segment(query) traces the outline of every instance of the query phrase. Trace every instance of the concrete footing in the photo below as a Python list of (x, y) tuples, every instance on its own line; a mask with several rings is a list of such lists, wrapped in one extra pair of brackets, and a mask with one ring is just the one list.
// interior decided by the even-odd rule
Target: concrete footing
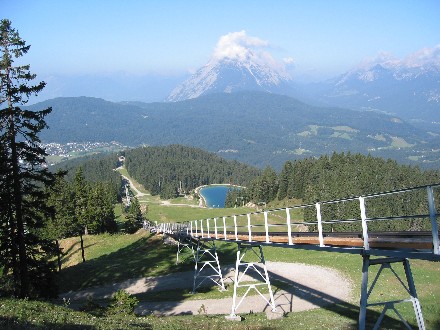
[(242, 317), (238, 315), (228, 315), (224, 317), (226, 318), (225, 319), (229, 321), (236, 321), (234, 322), (242, 321)]
[(283, 318), (284, 314), (283, 312), (274, 311), (270, 310), (271, 311), (266, 311), (266, 316), (268, 320), (272, 320), (279, 319)]

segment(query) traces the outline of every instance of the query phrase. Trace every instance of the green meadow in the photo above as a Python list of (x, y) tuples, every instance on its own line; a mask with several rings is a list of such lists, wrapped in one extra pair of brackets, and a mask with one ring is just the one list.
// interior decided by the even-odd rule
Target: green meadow
[[(276, 247), (264, 247), (265, 260), (272, 261), (309, 264), (335, 269), (351, 283), (353, 288), (352, 296), (348, 302), (329, 305), (325, 307), (308, 311), (286, 313), (283, 318), (269, 321), (263, 313), (245, 314), (241, 322), (226, 321), (224, 316), (211, 316), (203, 314), (203, 308), (199, 315), (172, 316), (168, 317), (123, 315), (98, 315), (90, 311), (79, 311), (69, 308), (70, 302), (61, 300), (47, 301), (34, 301), (0, 298), (0, 329), (186, 329), (190, 328), (217, 329), (356, 329), (358, 320), (362, 262), (361, 256), (349, 254)], [(86, 235), (84, 239), (86, 262), (82, 262), (79, 237), (66, 238), (61, 242), (63, 250), (62, 271), (57, 274), (59, 292), (74, 291), (123, 281), (131, 278), (155, 276), (195, 269), (189, 252), (180, 257), (185, 261), (176, 265), (176, 246), (163, 244), (163, 237), (142, 229), (133, 235), (121, 234)], [(195, 220), (242, 214), (256, 210), (248, 208), (228, 209), (213, 209), (194, 207), (195, 201), (181, 198), (164, 203), (138, 187), (145, 195), (139, 199), (148, 205), (148, 219), (159, 222)], [(440, 262), (412, 260), (411, 265), (427, 329), (440, 329), (440, 306), (438, 302), (440, 295)], [(233, 291), (231, 285), (226, 292), (220, 292), (215, 288), (202, 289), (194, 295), (190, 289), (138, 294), (134, 296), (140, 301), (182, 301), (190, 299), (218, 299), (232, 296)], [(383, 273), (370, 297), (369, 302), (397, 300), (407, 298), (408, 294), (388, 268)], [(234, 242), (219, 242), (217, 246), (221, 264), (234, 264), (237, 246)], [(403, 329), (404, 325), (395, 313), (388, 311), (383, 322), (383, 329)], [(397, 305), (400, 313), (413, 327), (417, 325), (411, 302)], [(367, 310), (367, 328), (372, 328), (381, 311), (377, 307)], [(282, 281), (272, 281), (274, 291), (293, 284)], [(115, 212), (118, 222), (124, 222), (124, 217), (121, 205), (116, 205)], [(403, 268), (399, 263), (392, 267), (400, 277), (404, 278)], [(374, 265), (370, 273), (370, 284), (377, 270)], [(92, 303), (105, 305), (107, 301), (96, 301)], [(303, 215), (295, 211), (295, 219)], [(280, 205), (268, 205), (274, 207), (285, 206), (283, 201)], [(91, 301), (83, 301), (85, 307)], [(244, 220), (240, 219), (240, 224), (245, 225)]]
[[(287, 313), (281, 320), (267, 320), (265, 314), (259, 313), (243, 315), (244, 320), (238, 323), (226, 321), (223, 316), (210, 316), (206, 315), (162, 317), (151, 316), (143, 317), (136, 317), (132, 315), (108, 316), (95, 316), (89, 313), (74, 311), (68, 308), (68, 303), (62, 301), (42, 302), (8, 299), (0, 299), (0, 324), (3, 329), (76, 329), (81, 326), (86, 329), (135, 329), (140, 327), (149, 329), (186, 329), (190, 327), (197, 327), (211, 329), (304, 329), (355, 329), (357, 325), (362, 262), (362, 258), (356, 255), (274, 247), (265, 247), (264, 251), (266, 260), (273, 261), (303, 263), (336, 269), (353, 284), (353, 295), (349, 302), (331, 305), (323, 308), (303, 312)], [(62, 271), (59, 275), (60, 292), (83, 289), (122, 281), (126, 279), (143, 276), (153, 276), (194, 269), (190, 259), (180, 265), (175, 265), (176, 247), (163, 244), (161, 236), (148, 233), (144, 229), (132, 235), (90, 235), (85, 237), (86, 255), (87, 262), (81, 263), (78, 238), (72, 238), (62, 241), (65, 252)], [(440, 307), (437, 300), (440, 295), (440, 284), (438, 277), (440, 270), (440, 263), (414, 260), (411, 264), (427, 329), (437, 329), (440, 324)], [(175, 290), (135, 296), (141, 301), (182, 301), (188, 299), (222, 298), (232, 295), (232, 286), (225, 293), (214, 289), (205, 289), (198, 293), (192, 295), (189, 290)], [(407, 294), (391, 273), (387, 271), (380, 278), (369, 302), (407, 298)], [(220, 243), (218, 247), (220, 262), (229, 264), (234, 262), (236, 243)], [(413, 327), (417, 325), (411, 304), (406, 303), (398, 305), (398, 309)], [(395, 314), (388, 312), (384, 322), (384, 329), (403, 329), (403, 325)], [(379, 316), (380, 309), (369, 309), (369, 326), (373, 326), (372, 320)], [(290, 284), (274, 282), (272, 289), (276, 290)], [(396, 265), (394, 270), (404, 279), (403, 268)], [(375, 274), (370, 274), (371, 281)]]

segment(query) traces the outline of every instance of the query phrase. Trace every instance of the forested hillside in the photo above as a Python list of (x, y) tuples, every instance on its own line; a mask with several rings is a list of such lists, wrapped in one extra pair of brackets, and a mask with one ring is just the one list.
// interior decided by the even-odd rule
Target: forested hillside
[(140, 183), (154, 195), (160, 194), (161, 198), (170, 198), (176, 196), (180, 185), (186, 193), (199, 186), (204, 185), (220, 183), (228, 183), (240, 185), (246, 185), (255, 177), (259, 174), (259, 170), (247, 165), (242, 164), (236, 161), (227, 161), (214, 154), (195, 148), (178, 145), (172, 145), (164, 147), (146, 147), (128, 150), (125, 153), (125, 165), (130, 175)]
[[(256, 178), (248, 188), (240, 194), (247, 200), (268, 203), (277, 199), (279, 200), (295, 198), (301, 200), (303, 204), (314, 203), (318, 201), (329, 201), (354, 196), (358, 196), (387, 191), (436, 183), (440, 183), (440, 171), (436, 170), (423, 171), (417, 167), (400, 165), (394, 160), (349, 153), (335, 153), (330, 156), (325, 155), (318, 158), (308, 158), (291, 162), (287, 161), (279, 175), (271, 168), (266, 168), (260, 176)], [(359, 208), (352, 205), (345, 207), (338, 205), (337, 208), (327, 207), (323, 213), (323, 219), (347, 219), (359, 217)], [(415, 214), (420, 214), (420, 208), (427, 206), (426, 196), (415, 195), (406, 202), (406, 208), (414, 210)], [(395, 207), (392, 196), (386, 202), (371, 208), (382, 216), (399, 212)], [(392, 223), (396, 228), (387, 227), (386, 230), (411, 230), (420, 229), (416, 223), (405, 223), (405, 227), (398, 227), (403, 225), (397, 221)], [(316, 220), (316, 214), (306, 212), (305, 219)], [(345, 225), (344, 230), (360, 230), (360, 228)], [(380, 230), (382, 224), (379, 222), (374, 224)], [(235, 201), (235, 198), (230, 198), (229, 201)], [(374, 216), (371, 212), (368, 216)]]
[(81, 167), (83, 176), (86, 181), (94, 183), (104, 183), (112, 188), (112, 194), (117, 195), (118, 199), (119, 199), (121, 191), (122, 181), (121, 175), (117, 172), (113, 170), (118, 166), (118, 155), (114, 153), (110, 154), (100, 154), (77, 158), (55, 165), (50, 169), (54, 172), (60, 170), (67, 171), (66, 180), (72, 182), (79, 167)]
[(47, 120), (50, 128), (42, 132), (42, 141), (59, 143), (88, 141), (101, 142), (117, 141), (127, 146), (183, 144), (200, 148), (217, 154), (224, 158), (233, 159), (262, 168), (269, 165), (279, 170), (285, 161), (338, 152), (356, 152), (395, 159), (401, 162), (437, 167), (440, 158), (438, 148), (439, 141), (438, 134), (425, 132), (396, 117), (373, 111), (354, 111), (346, 109), (326, 107), (315, 107), (285, 96), (258, 92), (243, 92), (227, 94), (213, 94), (186, 101), (170, 103), (113, 103), (100, 99), (80, 97), (76, 98), (60, 98), (46, 101), (30, 107), (31, 109), (52, 106), (53, 110)]
[[(144, 147), (126, 150), (120, 153), (125, 156), (125, 166), (130, 175), (154, 195), (160, 194), (162, 198), (169, 198), (177, 196), (179, 188), (182, 187), (183, 192), (187, 192), (199, 186), (216, 183), (229, 183), (239, 185), (247, 185), (260, 173), (259, 169), (238, 162), (224, 159), (212, 153), (196, 148), (179, 145), (172, 145), (168, 146)], [(119, 166), (118, 154), (111, 154), (100, 154), (73, 159), (56, 165), (51, 168), (53, 172), (60, 170), (67, 171), (66, 180), (72, 182), (80, 167), (85, 180), (92, 183), (105, 183), (113, 188), (113, 194), (121, 194), (122, 176), (114, 169)]]

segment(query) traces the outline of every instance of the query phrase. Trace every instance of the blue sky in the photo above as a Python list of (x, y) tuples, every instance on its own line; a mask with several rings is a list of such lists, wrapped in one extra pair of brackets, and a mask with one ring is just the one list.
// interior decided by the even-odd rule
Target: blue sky
[(433, 47), (440, 44), (440, 1), (417, 0), (323, 1), (255, 1), (223, 0), (219, 1), (113, 0), (0, 0), (1, 18), (9, 18), (20, 34), (32, 47), (25, 60), (38, 75), (123, 74), (128, 75), (177, 75), (197, 69), (208, 61), (220, 37), (232, 32), (245, 31), (247, 35), (267, 41), (267, 50), (277, 59), (292, 58), (295, 63), (289, 67), (293, 77), (328, 78), (348, 70), (368, 57), (373, 57), (382, 52), (388, 52), (399, 58), (405, 57), (425, 47)]

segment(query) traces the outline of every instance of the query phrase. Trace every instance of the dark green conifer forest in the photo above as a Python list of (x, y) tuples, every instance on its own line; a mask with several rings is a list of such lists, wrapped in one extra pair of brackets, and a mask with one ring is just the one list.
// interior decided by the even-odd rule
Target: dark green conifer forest
[(259, 170), (250, 166), (234, 161), (228, 161), (212, 153), (207, 152), (200, 149), (178, 145), (172, 145), (164, 147), (147, 147), (128, 150), (125, 153), (125, 165), (130, 175), (140, 183), (154, 195), (160, 195), (162, 199), (172, 198), (178, 196), (180, 185), (183, 191), (188, 192), (199, 186), (204, 185), (220, 183), (242, 185), (246, 185), (255, 177), (259, 174)]
[[(321, 201), (330, 201), (355, 196), (362, 196), (382, 192), (432, 184), (440, 182), (440, 170), (423, 170), (414, 166), (400, 165), (395, 161), (360, 154), (342, 153), (334, 153), (330, 156), (324, 155), (318, 158), (307, 158), (292, 162), (286, 161), (278, 177), (272, 169), (268, 168), (248, 186), (248, 188), (240, 192), (240, 198), (259, 204), (271, 202), (277, 200), (292, 199), (303, 204), (309, 204)], [(427, 206), (426, 195), (416, 193), (404, 203), (406, 210), (396, 210), (397, 206), (403, 203), (396, 203), (394, 195), (371, 205), (370, 218), (376, 215), (387, 216), (412, 209), (415, 214), (421, 214), (420, 209)], [(326, 208), (323, 212), (323, 219), (350, 219), (359, 217), (359, 209), (357, 205), (351, 204), (340, 204)], [(371, 229), (380, 230), (421, 230), (419, 223), (396, 222), (375, 223)], [(314, 221), (316, 214), (313, 209), (306, 209), (303, 219)], [(360, 231), (359, 226), (345, 224), (337, 230), (350, 231)], [(227, 199), (229, 207), (234, 206), (237, 192), (233, 192), (234, 196)]]

